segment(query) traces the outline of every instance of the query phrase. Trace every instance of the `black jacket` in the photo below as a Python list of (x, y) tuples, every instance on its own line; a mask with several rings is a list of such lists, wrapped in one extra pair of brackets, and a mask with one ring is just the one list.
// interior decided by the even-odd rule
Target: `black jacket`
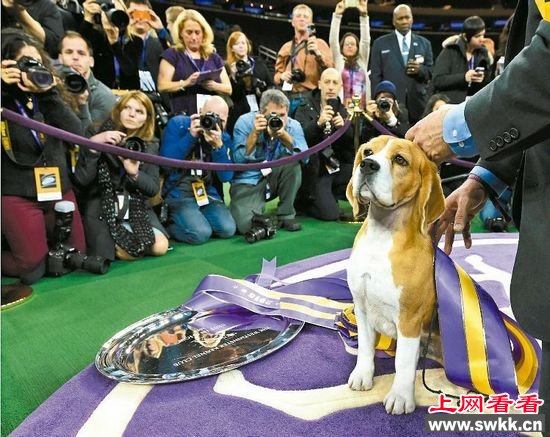
[[(30, 130), (10, 121), (6, 121), (8, 128), (16, 163), (12, 161), (2, 147), (1, 171), (2, 195), (18, 196), (37, 199), (34, 172), (34, 167), (44, 166), (59, 167), (60, 171), (62, 192), (67, 192), (72, 188), (67, 163), (67, 145), (59, 139), (49, 136), (45, 138), (43, 150), (39, 147)], [(34, 117), (43, 119), (47, 124), (82, 136), (80, 119), (60, 97), (55, 88), (46, 92), (34, 94), (38, 107)], [(28, 94), (24, 93), (17, 87), (2, 83), (2, 107), (18, 112), (15, 99), (26, 105)], [(33, 117), (33, 111), (27, 110), (28, 117)]]
[(474, 67), (485, 67), (485, 76), (483, 82), (468, 84), (465, 79), (465, 74), (469, 69), (466, 54), (466, 42), (460, 35), (456, 35), (447, 39), (444, 43), (443, 49), (437, 58), (434, 66), (432, 83), (436, 93), (442, 93), (447, 95), (451, 99), (451, 103), (460, 103), (464, 101), (466, 97), (474, 94), (489, 83), (493, 79), (491, 67), (492, 61), (487, 49), (483, 46), (473, 52)]

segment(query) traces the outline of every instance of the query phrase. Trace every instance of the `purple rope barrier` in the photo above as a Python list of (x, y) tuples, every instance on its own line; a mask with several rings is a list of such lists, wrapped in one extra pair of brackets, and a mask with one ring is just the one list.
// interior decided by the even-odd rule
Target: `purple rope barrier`
[(76, 144), (102, 152), (114, 154), (136, 160), (150, 163), (165, 167), (169, 167), (190, 169), (244, 171), (248, 170), (275, 167), (291, 163), (308, 157), (327, 147), (342, 136), (350, 125), (351, 121), (347, 120), (343, 126), (318, 144), (305, 151), (273, 161), (244, 164), (225, 164), (208, 162), (180, 160), (129, 150), (118, 146), (95, 142), (83, 137), (43, 123), (38, 121), (26, 118), (15, 112), (2, 107), (1, 112), (3, 118), (26, 127), (60, 139), (67, 142)]
[[(390, 131), (386, 128), (380, 123), (372, 117), (367, 116), (366, 118), (377, 131), (382, 134), (397, 137), (394, 133)], [(472, 169), (475, 165), (475, 163), (454, 158), (447, 161), (446, 162), (465, 168)]]

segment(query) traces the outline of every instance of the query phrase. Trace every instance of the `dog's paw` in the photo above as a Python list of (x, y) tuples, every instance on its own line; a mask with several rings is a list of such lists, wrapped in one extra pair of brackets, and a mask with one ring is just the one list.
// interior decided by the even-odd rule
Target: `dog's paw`
[(392, 389), (386, 396), (384, 400), (384, 404), (387, 414), (397, 415), (406, 414), (412, 413), (415, 409), (416, 405), (414, 397), (414, 393), (410, 394), (398, 393)]
[(361, 391), (366, 391), (371, 389), (373, 385), (374, 366), (370, 366), (370, 368), (365, 367), (361, 367), (357, 365), (356, 366), (350, 375), (348, 381), (348, 385), (352, 390)]

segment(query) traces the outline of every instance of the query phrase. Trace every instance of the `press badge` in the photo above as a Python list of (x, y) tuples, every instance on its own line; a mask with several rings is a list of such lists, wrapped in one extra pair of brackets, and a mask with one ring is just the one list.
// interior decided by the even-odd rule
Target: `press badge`
[(62, 199), (61, 184), (60, 173), (58, 167), (36, 167), (34, 169), (35, 181), (38, 201), (49, 201)]
[(293, 87), (293, 83), (291, 82), (284, 81), (282, 85), (282, 91), (292, 91)]
[(209, 202), (207, 192), (203, 181), (195, 181), (191, 183), (195, 198), (198, 205), (201, 206), (207, 205)]
[(246, 95), (247, 102), (250, 108), (250, 112), (255, 112), (259, 111), (256, 95), (250, 94), (248, 95)]
[[(272, 173), (272, 168), (264, 168), (260, 169), (261, 174), (265, 177)], [(268, 161), (264, 161), (262, 162), (266, 162)]]

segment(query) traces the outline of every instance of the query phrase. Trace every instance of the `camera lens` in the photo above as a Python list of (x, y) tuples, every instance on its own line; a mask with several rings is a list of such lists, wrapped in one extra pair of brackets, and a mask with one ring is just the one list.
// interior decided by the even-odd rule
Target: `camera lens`
[(212, 112), (207, 112), (207, 113), (201, 116), (200, 119), (200, 125), (203, 129), (208, 130), (214, 130), (218, 125), (222, 130), (222, 126), (221, 121), (218, 115)]
[(87, 271), (91, 273), (100, 274), (104, 274), (108, 272), (110, 265), (110, 260), (105, 258), (101, 256), (85, 256), (82, 260), (82, 269)]
[(28, 56), (24, 56), (17, 61), (17, 66), (21, 71), (26, 73), (28, 78), (38, 87), (43, 88), (49, 88), (53, 83), (53, 76), (51, 72), (43, 65), (38, 61)]
[(133, 151), (142, 152), (145, 150), (145, 143), (141, 138), (137, 137), (129, 137), (125, 140), (124, 145), (124, 147), (129, 150)]
[(274, 131), (277, 131), (283, 128), (283, 121), (279, 115), (275, 113), (271, 113), (268, 117), (267, 119), (267, 123), (269, 128)]
[(262, 227), (252, 227), (251, 229), (244, 234), (245, 240), (250, 244), (255, 243), (255, 242), (263, 239), (266, 238), (266, 230)]
[(389, 112), (391, 109), (392, 105), (390, 101), (382, 98), (376, 101), (376, 103), (378, 108), (383, 112)]

